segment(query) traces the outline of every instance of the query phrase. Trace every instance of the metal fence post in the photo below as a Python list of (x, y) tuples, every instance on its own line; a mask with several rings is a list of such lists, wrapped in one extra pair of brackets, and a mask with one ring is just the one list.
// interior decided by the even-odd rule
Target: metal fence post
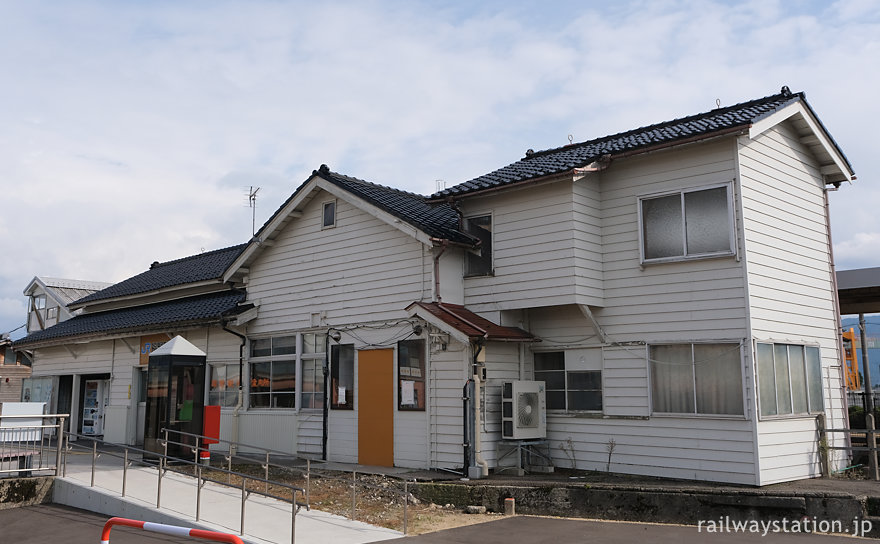
[(246, 478), (242, 475), (241, 490), (241, 502), (240, 525), (240, 534), (244, 536), (245, 526), (245, 512), (246, 490)]
[(196, 467), (197, 484), (196, 505), (196, 521), (200, 521), (200, 506), (202, 483), (202, 470), (201, 465), (197, 464)]
[(878, 461), (876, 441), (874, 416), (871, 412), (866, 415), (866, 439), (869, 452), (869, 469), (871, 478), (876, 481), (880, 479), (880, 472), (878, 472)]
[(306, 459), (307, 464), (307, 468), (305, 478), (305, 482), (306, 486), (305, 491), (305, 500), (306, 504), (310, 504), (310, 460)]
[(355, 521), (356, 513), (356, 484), (357, 486), (356, 477), (356, 472), (357, 471), (353, 470), (352, 477), (352, 496), (351, 515), (350, 519)]
[(408, 481), (404, 478), (404, 495), (403, 518), (403, 534), (405, 535), (407, 534), (408, 510), (408, 499), (409, 495), (408, 490)]
[(292, 489), (292, 505), (291, 528), (291, 544), (295, 544), (295, 539), (296, 517), (297, 512), (296, 493), (296, 489)]
[(265, 491), (268, 495), (269, 486), (268, 482), (269, 476), (269, 469), (270, 455), (268, 451), (265, 454), (265, 464), (263, 465), (264, 471), (264, 479), (266, 480), (265, 485)]
[(60, 421), (56, 435), (56, 463), (55, 476), (57, 477), (61, 475), (62, 467), (62, 450), (64, 443), (64, 417), (60, 417)]
[(93, 438), (92, 466), (91, 464), (91, 482), (90, 486), (94, 488), (95, 482), (95, 468), (97, 456), (97, 442)]
[(122, 481), (122, 497), (125, 497), (126, 493), (127, 472), (128, 464), (128, 459), (129, 451), (127, 447), (124, 450), (123, 472)]

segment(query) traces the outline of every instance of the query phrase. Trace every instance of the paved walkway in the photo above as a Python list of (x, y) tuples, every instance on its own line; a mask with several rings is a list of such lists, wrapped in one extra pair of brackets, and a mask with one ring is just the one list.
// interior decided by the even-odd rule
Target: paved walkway
[[(241, 490), (208, 482), (201, 491), (200, 520), (195, 522), (197, 492), (194, 478), (168, 472), (162, 477), (161, 508), (157, 510), (158, 471), (152, 467), (129, 467), (126, 477), (126, 498), (121, 498), (123, 474), (122, 459), (103, 454), (99, 458), (95, 478), (95, 487), (90, 487), (91, 475), (91, 453), (72, 453), (68, 458), (66, 476), (57, 483), (55, 502), (112, 516), (129, 517), (136, 519), (135, 515), (152, 516), (154, 521), (187, 526), (198, 526), (212, 530), (239, 534), (241, 515)], [(356, 544), (386, 540), (402, 536), (400, 532), (374, 526), (316, 510), (308, 511), (302, 508), (295, 518), (296, 542), (332, 542), (336, 544)], [(245, 530), (242, 538), (255, 544), (291, 544), (291, 504), (252, 493), (245, 502)]]

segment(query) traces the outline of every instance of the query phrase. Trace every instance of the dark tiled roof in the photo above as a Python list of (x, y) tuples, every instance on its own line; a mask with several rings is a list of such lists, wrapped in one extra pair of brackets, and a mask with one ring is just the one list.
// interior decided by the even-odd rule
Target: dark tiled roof
[(519, 328), (498, 325), (472, 312), (463, 306), (453, 304), (433, 302), (414, 302), (408, 309), (417, 306), (452, 327), (473, 339), (482, 338), (499, 341), (539, 341), (533, 335)]
[(245, 292), (241, 290), (231, 290), (211, 294), (159, 303), (91, 314), (83, 314), (41, 331), (35, 332), (13, 343), (16, 348), (58, 339), (93, 335), (145, 330), (159, 326), (165, 327), (214, 322), (224, 316), (238, 313), (238, 304), (245, 300)]
[(76, 306), (85, 303), (113, 298), (133, 295), (184, 284), (220, 278), (226, 269), (245, 248), (247, 244), (242, 244), (162, 263), (154, 263), (149, 270), (106, 288), (83, 298), (72, 304)]
[(805, 100), (804, 93), (792, 93), (786, 88), (779, 94), (695, 115), (563, 147), (530, 153), (518, 162), (436, 193), (430, 198), (435, 199), (460, 195), (560, 173), (588, 165), (606, 155), (612, 155), (703, 137), (746, 126), (770, 114), (795, 101)]
[(313, 173), (412, 225), (431, 236), (456, 242), (471, 244), (475, 242), (473, 238), (459, 230), (459, 215), (448, 203), (429, 204), (424, 196), (376, 184), (352, 177), (332, 172), (323, 164), (320, 169)]

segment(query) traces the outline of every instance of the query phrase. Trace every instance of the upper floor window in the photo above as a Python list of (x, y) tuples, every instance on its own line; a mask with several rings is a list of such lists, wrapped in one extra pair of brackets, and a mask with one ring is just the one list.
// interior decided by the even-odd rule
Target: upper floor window
[(732, 208), (730, 200), (730, 184), (718, 186), (687, 190), (664, 195), (640, 198), (641, 262), (661, 261), (733, 254)]
[(322, 221), (322, 228), (328, 228), (336, 226), (336, 201), (323, 202)]
[(492, 274), (493, 270), (492, 263), (492, 215), (483, 215), (467, 218), (464, 221), (465, 231), (475, 237), (481, 242), (478, 251), (469, 251), (466, 255), (466, 275), (487, 275)]
[(653, 345), (649, 347), (651, 378), (651, 395), (653, 411), (661, 413), (735, 415), (743, 415), (742, 370), (740, 345), (731, 343), (705, 344), (685, 344)]
[(789, 344), (757, 343), (758, 394), (761, 416), (778, 416), (806, 414), (823, 412), (824, 406), (819, 347)]
[(38, 310), (46, 308), (46, 295), (36, 295), (31, 298), (32, 309)]

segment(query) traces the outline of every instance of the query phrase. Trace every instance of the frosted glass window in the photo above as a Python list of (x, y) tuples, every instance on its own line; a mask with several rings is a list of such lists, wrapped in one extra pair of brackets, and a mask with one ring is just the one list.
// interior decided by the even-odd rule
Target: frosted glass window
[(730, 247), (730, 232), (727, 205), (728, 201), (726, 187), (684, 193), (686, 223), (687, 251), (689, 255), (728, 251)]
[(738, 344), (721, 343), (717, 344), (683, 344), (650, 346), (653, 412), (731, 415), (743, 415), (741, 356)]
[(758, 392), (761, 416), (774, 416), (797, 415), (820, 412), (823, 410), (823, 389), (821, 377), (821, 361), (818, 347), (798, 345), (759, 343), (757, 347)]
[(645, 254), (645, 259), (651, 259), (678, 256), (682, 255), (683, 241), (681, 199), (679, 194), (664, 197), (642, 200), (643, 231)]
[(645, 198), (640, 201), (642, 250), (644, 260), (670, 259), (732, 253), (731, 238), (731, 225), (729, 205), (728, 186), (722, 186), (706, 189), (684, 191), (659, 197)]

